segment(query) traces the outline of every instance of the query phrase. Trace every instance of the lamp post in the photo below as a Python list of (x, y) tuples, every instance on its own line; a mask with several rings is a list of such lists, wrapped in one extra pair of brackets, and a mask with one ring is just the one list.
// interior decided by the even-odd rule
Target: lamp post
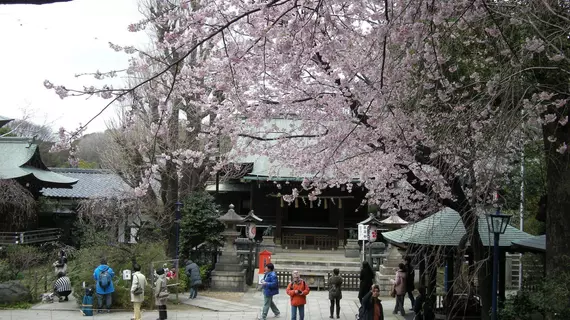
[(176, 267), (178, 268), (179, 248), (179, 233), (180, 229), (181, 211), (180, 211), (184, 204), (179, 201), (178, 200), (175, 204), (175, 209), (176, 237), (176, 251), (175, 258), (177, 261), (177, 265)]
[(509, 223), (511, 216), (501, 214), (498, 207), (495, 214), (487, 214), (486, 216), (489, 232), (492, 232), (494, 236), (494, 242), (493, 251), (494, 255), (493, 262), (493, 273), (492, 296), (492, 320), (498, 320), (497, 311), (497, 285), (499, 269), (499, 239), (501, 234), (504, 234)]

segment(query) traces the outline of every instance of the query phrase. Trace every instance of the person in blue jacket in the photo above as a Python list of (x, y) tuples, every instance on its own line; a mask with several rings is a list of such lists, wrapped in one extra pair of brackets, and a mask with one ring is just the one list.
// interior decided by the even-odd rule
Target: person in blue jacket
[(272, 263), (268, 263), (264, 269), (265, 273), (261, 284), (263, 288), (264, 297), (264, 301), (261, 320), (266, 320), (269, 309), (270, 307), (276, 318), (281, 314), (279, 310), (273, 301), (273, 297), (279, 293), (279, 288), (277, 276), (274, 270), (274, 266)]
[(103, 301), (105, 301), (106, 310), (109, 314), (112, 303), (112, 295), (114, 291), (113, 279), (115, 275), (113, 269), (108, 266), (106, 259), (101, 259), (100, 265), (94, 270), (93, 277), (96, 283), (96, 290), (98, 306), (98, 313), (103, 312)]

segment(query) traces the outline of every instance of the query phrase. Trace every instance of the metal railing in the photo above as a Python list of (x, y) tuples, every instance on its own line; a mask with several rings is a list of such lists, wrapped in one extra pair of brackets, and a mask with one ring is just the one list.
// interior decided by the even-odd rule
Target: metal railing
[(30, 244), (43, 243), (53, 241), (57, 241), (61, 236), (62, 231), (58, 228), (51, 228), (47, 229), (42, 229), (29, 231), (19, 232), (0, 232), (0, 245), (19, 244)]

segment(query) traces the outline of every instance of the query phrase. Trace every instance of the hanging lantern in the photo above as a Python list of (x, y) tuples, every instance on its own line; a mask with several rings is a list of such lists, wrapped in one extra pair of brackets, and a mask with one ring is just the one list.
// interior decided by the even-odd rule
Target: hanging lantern
[(377, 226), (373, 225), (370, 225), (369, 228), (369, 241), (371, 242), (375, 242), (377, 239)]
[(260, 222), (263, 220), (255, 215), (253, 210), (251, 210), (248, 215), (244, 218), (245, 226), (245, 231), (246, 237), (252, 240), (256, 237), (256, 222)]
[(247, 223), (246, 224), (246, 234), (247, 238), (252, 239), (254, 239), (256, 235), (256, 224), (253, 222), (249, 222)]

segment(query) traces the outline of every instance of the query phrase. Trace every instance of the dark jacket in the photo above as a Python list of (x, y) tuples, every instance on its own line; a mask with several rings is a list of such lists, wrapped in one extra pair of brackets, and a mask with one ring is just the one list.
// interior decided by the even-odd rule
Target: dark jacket
[(420, 294), (416, 299), (415, 302), (413, 310), (416, 315), (416, 320), (434, 320), (435, 316), (430, 306), (429, 305), (423, 306), (426, 301), (425, 296)]
[(415, 274), (413, 265), (409, 264), (407, 264), (406, 267), (406, 274), (407, 272), (406, 281), (406, 287), (407, 291), (413, 291), (415, 288)]
[(343, 281), (342, 277), (340, 276), (333, 275), (329, 280), (328, 282), (329, 286), (329, 298), (330, 300), (337, 299), (342, 299), (342, 293), (341, 288)]
[(191, 287), (201, 285), (202, 281), (201, 277), (200, 270), (197, 264), (191, 261), (189, 261), (186, 266), (185, 268), (186, 274), (189, 280), (188, 280)]
[(371, 291), (371, 287), (372, 287), (375, 276), (374, 272), (369, 268), (364, 268), (361, 270), (360, 277), (360, 285), (358, 297), (360, 301), (365, 295)]
[(276, 273), (273, 271), (269, 271), (271, 272), (267, 272), (264, 276), (264, 280), (265, 284), (263, 287), (263, 292), (265, 296), (273, 296), (278, 294), (279, 292), (278, 281)]
[(361, 303), (363, 309), (362, 320), (374, 320), (374, 304), (378, 304), (380, 308), (380, 320), (384, 319), (383, 305), (382, 307), (381, 301), (377, 298), (373, 298), (372, 296), (372, 292), (367, 293), (362, 299)]

